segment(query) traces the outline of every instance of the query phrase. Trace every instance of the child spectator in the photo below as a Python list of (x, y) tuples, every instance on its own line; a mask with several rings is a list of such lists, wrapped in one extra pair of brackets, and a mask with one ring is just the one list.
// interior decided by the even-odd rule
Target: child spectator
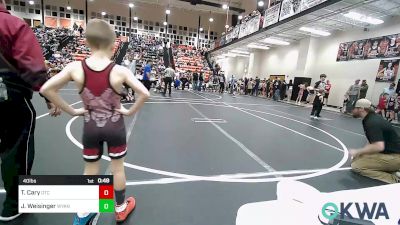
[(288, 103), (291, 99), (293, 90), (293, 82), (294, 81), (290, 80), (287, 86), (287, 94), (286, 92), (287, 98)]
[(325, 86), (324, 102), (325, 105), (327, 105), (330, 92), (330, 91), (332, 87), (332, 85), (330, 81), (328, 79)]
[(307, 98), (306, 100), (307, 104), (309, 103), (313, 104), (315, 96), (316, 96), (316, 91), (314, 87), (313, 86), (309, 86), (306, 88), (308, 92)]
[(341, 108), (340, 106), (340, 111), (341, 113), (345, 113), (346, 112), (346, 108), (349, 98), (349, 97), (346, 93), (344, 96), (343, 104)]
[(387, 113), (388, 121), (391, 122), (394, 120), (395, 116), (395, 112), (396, 96), (394, 95), (390, 96), (389, 95), (387, 109)]
[(253, 81), (251, 77), (247, 84), (247, 88), (246, 86), (247, 90), (247, 93), (249, 93), (249, 95), (252, 95), (253, 85)]
[(298, 96), (296, 100), (296, 104), (300, 105), (303, 97), (304, 92), (306, 85), (304, 84), (300, 84), (298, 87), (300, 88), (298, 94)]
[(266, 96), (266, 81), (264, 80), (263, 79), (261, 87), (262, 91), (262, 96)]
[(322, 109), (323, 105), (324, 95), (323, 97), (324, 91), (323, 89), (319, 89), (316, 95), (315, 96), (313, 103), (313, 107), (312, 109), (311, 116), (309, 117), (316, 119), (320, 118), (320, 113)]
[(174, 83), (174, 87), (175, 89), (179, 89), (179, 87), (181, 83), (181, 81), (177, 78), (176, 78)]
[(385, 118), (386, 113), (387, 99), (388, 94), (386, 93), (382, 93), (380, 97), (376, 112), (376, 113), (381, 115)]

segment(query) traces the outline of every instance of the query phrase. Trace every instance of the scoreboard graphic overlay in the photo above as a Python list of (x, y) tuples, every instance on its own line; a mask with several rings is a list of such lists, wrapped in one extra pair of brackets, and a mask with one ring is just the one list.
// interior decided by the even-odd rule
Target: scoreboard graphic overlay
[(100, 213), (114, 213), (114, 199), (113, 176), (101, 175), (103, 176), (63, 176), (52, 175), (48, 176), (19, 176), (19, 213)]

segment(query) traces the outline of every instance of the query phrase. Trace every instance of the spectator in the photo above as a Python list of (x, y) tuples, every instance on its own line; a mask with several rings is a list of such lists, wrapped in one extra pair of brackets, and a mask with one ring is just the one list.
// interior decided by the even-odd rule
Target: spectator
[(219, 93), (224, 93), (225, 85), (225, 79), (226, 79), (224, 74), (221, 74), (219, 77), (219, 82), (220, 86)]
[(266, 97), (268, 98), (272, 97), (270, 95), (271, 86), (271, 82), (272, 83), (270, 79), (269, 78), (266, 82)]
[(203, 84), (204, 79), (203, 72), (200, 72), (199, 77), (199, 84), (198, 91), (201, 91)]
[(182, 90), (184, 90), (187, 82), (188, 82), (188, 80), (186, 74), (185, 73), (181, 75), (180, 79), (182, 86)]
[(83, 33), (83, 29), (81, 25), (80, 25), (78, 29), (78, 30), (80, 34), (81, 37)]
[(253, 87), (254, 85), (253, 80), (254, 79), (250, 78), (247, 84), (247, 93), (248, 91), (249, 95), (253, 95), (252, 90), (253, 92)]
[(396, 92), (395, 88), (396, 84), (395, 83), (391, 83), (389, 87), (384, 88), (384, 91), (383, 92), (389, 95), (388, 96), (388, 97), (392, 97)]
[(322, 89), (318, 89), (318, 90), (313, 102), (313, 106), (311, 114), (311, 118), (318, 119), (320, 118), (320, 114), (322, 110), (323, 104), (323, 98), (324, 90)]
[(247, 89), (249, 80), (246, 76), (245, 78), (244, 83), (245, 88), (244, 89), (244, 94), (247, 95), (248, 91)]
[(353, 85), (351, 85), (347, 92), (348, 100), (346, 107), (346, 113), (347, 113), (351, 114), (353, 109), (354, 105), (359, 98), (360, 92), (361, 87), (359, 83), (360, 83), (360, 79), (357, 79)]
[(332, 85), (330, 81), (328, 80), (326, 80), (325, 90), (324, 99), (324, 104), (326, 105), (328, 104), (328, 100), (331, 88), (332, 88)]
[(219, 91), (219, 78), (217, 74), (216, 74), (212, 76), (212, 91), (215, 92)]
[(260, 83), (260, 78), (257, 76), (255, 80), (255, 84), (253, 90), (253, 95), (258, 96), (259, 89)]
[(298, 96), (296, 100), (296, 104), (300, 105), (303, 97), (304, 91), (306, 88), (306, 84), (301, 84), (298, 86), (299, 88)]
[(308, 93), (306, 100), (307, 104), (309, 103), (313, 104), (316, 92), (315, 94), (315, 88), (313, 86), (309, 85), (306, 89)]
[(287, 101), (290, 101), (291, 99), (293, 88), (293, 81), (291, 80), (289, 80), (289, 82), (287, 86), (288, 86), (287, 91), (287, 95), (286, 93), (287, 97)]
[(281, 83), (280, 78), (276, 77), (274, 82), (273, 83), (273, 99), (274, 101), (278, 101), (280, 99), (280, 95)]
[(199, 79), (199, 75), (197, 70), (193, 73), (193, 77), (192, 80), (193, 80), (192, 84), (193, 90), (197, 90), (198, 83)]
[(316, 91), (320, 90), (320, 89), (325, 91), (326, 81), (326, 76), (327, 78), (326, 74), (321, 74), (320, 76), (320, 80), (315, 83), (314, 88)]
[(362, 80), (362, 82), (360, 90), (360, 99), (366, 98), (367, 92), (369, 87), (366, 80)]
[(397, 96), (393, 95), (391, 96), (389, 96), (387, 102), (387, 113), (386, 118), (387, 118), (389, 122), (391, 122), (395, 119), (395, 115), (396, 101)]
[(327, 75), (325, 74), (321, 74), (320, 76), (320, 80), (316, 82), (314, 86), (315, 94), (316, 94), (320, 91), (318, 90), (322, 90), (324, 91), (323, 95), (325, 99), (325, 93), (327, 84), (326, 77), (327, 79)]
[(181, 83), (181, 81), (177, 78), (176, 78), (174, 83), (174, 87), (176, 90), (180, 88), (179, 87)]
[(263, 82), (262, 80), (261, 90), (262, 96), (266, 96), (266, 79), (264, 78)]
[(169, 96), (171, 96), (171, 85), (175, 75), (175, 71), (173, 70), (171, 66), (169, 66), (165, 71), (164, 79), (164, 83), (165, 83), (163, 95), (165, 96), (166, 95), (167, 87), (168, 85), (169, 92)]
[(380, 115), (384, 118), (386, 117), (387, 104), (388, 98), (388, 94), (384, 93), (382, 93), (379, 98), (379, 102), (377, 106), (376, 113)]
[(152, 61), (148, 60), (146, 65), (144, 69), (143, 76), (143, 80), (142, 80), (145, 87), (149, 90), (150, 90), (151, 86), (150, 75), (151, 77), (150, 73), (151, 75), (152, 65), (153, 65)]
[(285, 97), (287, 90), (287, 84), (285, 80), (283, 80), (280, 87), (280, 99), (278, 100), (283, 100)]
[(235, 95), (235, 90), (236, 80), (234, 75), (232, 75), (229, 82), (230, 83), (229, 87), (230, 85), (230, 94)]

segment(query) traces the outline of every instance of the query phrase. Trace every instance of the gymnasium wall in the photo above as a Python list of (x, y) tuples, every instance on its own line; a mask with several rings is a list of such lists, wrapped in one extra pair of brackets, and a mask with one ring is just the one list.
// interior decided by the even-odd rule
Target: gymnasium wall
[[(328, 104), (338, 106), (342, 105), (344, 94), (355, 79), (366, 79), (369, 86), (367, 96), (373, 103), (377, 104), (379, 95), (383, 90), (383, 88), (388, 87), (390, 83), (385, 83), (375, 82), (376, 75), (378, 68), (381, 59), (358, 60), (343, 62), (336, 62), (337, 51), (340, 43), (357, 40), (393, 34), (400, 33), (400, 17), (394, 17), (383, 24), (372, 28), (368, 31), (363, 31), (363, 28), (355, 27), (353, 31), (339, 32), (328, 37), (320, 38), (308, 38), (287, 46), (274, 47), (269, 50), (263, 51), (260, 55), (260, 63), (253, 63), (254, 68), (249, 68), (249, 72), (254, 70), (254, 73), (242, 73), (242, 76), (252, 77), (259, 76), (263, 78), (273, 74), (286, 74), (289, 80), (297, 76), (311, 77), (313, 82), (319, 81), (319, 75), (323, 73), (327, 74), (329, 79), (333, 84), (330, 97)], [(246, 62), (246, 59), (238, 58), (234, 60), (234, 64), (229, 65), (225, 64), (226, 68), (230, 66), (236, 67), (237, 64)], [(400, 73), (396, 81), (400, 78)]]
[(8, 10), (11, 7), (11, 14), (25, 20), (29, 25), (34, 26), (34, 20), (36, 24), (40, 24), (41, 20), (41, 15), (40, 4), (30, 5), (29, 5), (27, 1), (24, 1), (25, 6), (20, 6), (20, 2), (17, 3), (17, 6), (11, 6), (13, 7), (10, 6), (12, 2), (11, 0), (5, 0)]
[(241, 78), (243, 74), (246, 74), (249, 68), (250, 57), (235, 57), (233, 58), (226, 58), (218, 61), (219, 65), (221, 66), (221, 70), (225, 72), (226, 77), (229, 78), (233, 75), (237, 78)]
[[(240, 78), (244, 77), (253, 78), (257, 76), (261, 78), (267, 78), (271, 75), (288, 75), (289, 77), (293, 77), (297, 70), (297, 65), (299, 50), (299, 44), (294, 44), (286, 47), (272, 48), (268, 51), (262, 50), (257, 50), (251, 53), (249, 57), (239, 57), (220, 59), (216, 61), (221, 67), (224, 72), (228, 75), (232, 75), (230, 72), (234, 71), (234, 75)], [(243, 64), (247, 64), (247, 71), (231, 68), (238, 68), (238, 66)], [(243, 67), (239, 67), (240, 69)]]
[(260, 63), (255, 65), (259, 67), (259, 74), (248, 74), (252, 77), (258, 76), (262, 78), (269, 78), (270, 75), (286, 75), (292, 77), (297, 71), (297, 66), (299, 58), (299, 44), (297, 43), (291, 44), (293, 45), (282, 47), (276, 48), (272, 48), (266, 51), (262, 51)]
[(14, 15), (20, 18), (26, 18), (36, 20), (40, 20), (40, 22), (42, 18), (40, 14), (32, 14), (24, 12), (12, 12), (12, 15)]
[[(379, 65), (381, 59), (358, 60), (343, 62), (336, 62), (336, 58), (339, 44), (343, 42), (363, 39), (393, 34), (400, 33), (400, 17), (398, 17), (384, 23), (385, 24), (370, 29), (370, 31), (366, 32), (358, 28), (351, 32), (340, 32), (328, 38), (318, 38), (318, 44), (313, 50), (316, 55), (315, 59), (312, 63), (310, 70), (310, 75), (314, 80), (318, 79), (320, 73), (326, 73), (333, 84), (332, 93), (331, 91), (332, 97), (329, 104), (336, 105), (340, 105), (343, 100), (343, 95), (356, 78), (366, 79), (370, 87), (367, 94), (367, 98), (371, 99), (375, 104), (378, 102), (379, 94), (382, 93), (384, 87), (388, 87), (391, 83), (375, 82), (375, 80)], [(400, 74), (398, 74), (397, 82)]]

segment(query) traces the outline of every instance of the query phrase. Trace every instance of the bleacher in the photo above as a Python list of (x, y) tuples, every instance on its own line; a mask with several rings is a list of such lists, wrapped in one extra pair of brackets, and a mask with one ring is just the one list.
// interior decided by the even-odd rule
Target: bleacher
[[(163, 38), (145, 35), (137, 35), (131, 38), (126, 56), (137, 60), (136, 67), (137, 74), (141, 74), (144, 66), (147, 60), (151, 60), (153, 63), (153, 70), (156, 74), (160, 74), (165, 70), (163, 55), (163, 43), (162, 39)], [(176, 70), (178, 73), (195, 72), (203, 72), (206, 81), (212, 73), (207, 63), (202, 51), (197, 49), (192, 46), (180, 45), (172, 45)], [(91, 53), (90, 48), (86, 45), (84, 36), (76, 34), (71, 37), (68, 43), (49, 57), (49, 63), (60, 70), (68, 63), (72, 61), (81, 61), (89, 57)], [(126, 41), (126, 37), (118, 37), (115, 42), (113, 52), (113, 54), (116, 54), (123, 41)]]
[(155, 66), (154, 68), (159, 72), (161, 72), (158, 69), (160, 64), (163, 64), (162, 53), (160, 50), (160, 47), (162, 44), (161, 38), (153, 37), (155, 36), (141, 35), (133, 35), (128, 48), (127, 56), (137, 60), (136, 67), (137, 74), (138, 72), (140, 75), (147, 60), (150, 60), (154, 62)]
[(198, 50), (192, 46), (180, 45), (175, 47), (174, 51), (176, 52), (174, 58), (175, 56), (176, 67), (176, 71), (182, 73), (189, 71), (192, 72), (203, 72), (206, 81), (208, 78), (212, 73), (209, 67), (205, 62), (205, 58), (200, 50)]
[[(72, 54), (75, 61), (82, 61), (90, 56), (91, 53), (89, 48), (85, 46), (85, 40), (82, 36), (78, 39), (79, 47), (77, 48), (77, 52)], [(122, 42), (121, 38), (116, 38), (113, 50), (113, 55), (117, 51)]]
[(64, 28), (60, 28), (36, 27), (37, 28), (33, 28), (33, 31), (36, 36), (41, 47), (44, 55), (47, 60), (50, 56), (52, 54), (58, 50), (60, 50), (60, 44), (71, 36), (73, 36), (73, 32), (70, 30)]

